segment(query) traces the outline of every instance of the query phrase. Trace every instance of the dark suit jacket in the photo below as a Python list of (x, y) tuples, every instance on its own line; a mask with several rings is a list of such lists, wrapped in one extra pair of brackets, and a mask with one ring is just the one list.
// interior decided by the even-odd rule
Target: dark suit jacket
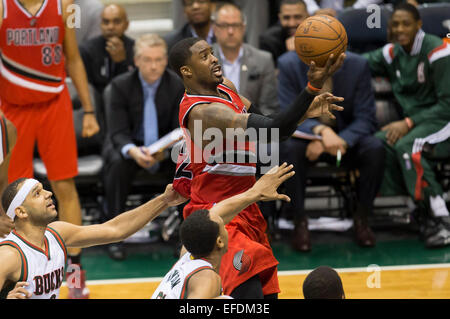
[[(179, 41), (184, 39), (189, 38), (194, 36), (188, 23), (186, 23), (183, 27), (177, 30), (173, 31), (165, 36), (165, 40), (167, 44), (168, 48), (168, 52), (170, 53), (171, 48)], [(215, 42), (215, 37), (213, 37), (213, 42)]]
[[(373, 134), (377, 129), (375, 102), (371, 81), (371, 75), (367, 60), (360, 56), (351, 52), (347, 51), (343, 66), (333, 75), (333, 94), (345, 99), (340, 105), (344, 107), (344, 111), (340, 112), (333, 112), (336, 116), (337, 132), (347, 143), (351, 147), (355, 145), (361, 137)], [(287, 52), (279, 58), (278, 62), (279, 72), (279, 97), (281, 109), (287, 107), (306, 86), (308, 81), (307, 76), (308, 66), (301, 61), (295, 52)], [(313, 127), (320, 123), (314, 119), (308, 119), (300, 125), (300, 130), (310, 133)]]
[[(111, 141), (114, 149), (120, 152), (123, 146), (132, 142), (138, 146), (143, 145), (143, 141), (136, 140), (135, 136), (137, 136), (142, 124), (144, 103), (142, 86), (140, 80), (138, 70), (136, 70), (117, 76), (111, 83), (111, 100), (109, 105), (107, 126), (109, 140)], [(156, 93), (155, 102), (158, 115), (158, 120), (159, 136), (161, 137), (179, 127), (178, 120), (179, 104), (184, 93), (184, 86), (182, 80), (172, 71), (167, 68), (164, 73), (159, 87)]]
[(122, 37), (126, 51), (126, 60), (119, 63), (114, 63), (111, 59), (109, 53), (105, 50), (106, 44), (106, 39), (102, 36), (98, 36), (86, 42), (80, 46), (80, 52), (87, 74), (89, 83), (91, 83), (100, 95), (114, 77), (134, 69), (134, 40), (126, 36)]
[(271, 53), (274, 61), (275, 66), (277, 66), (277, 61), (280, 56), (286, 52), (286, 46), (285, 42), (288, 37), (288, 35), (279, 23), (271, 27), (265, 32), (260, 36), (259, 43), (259, 49), (267, 51)]

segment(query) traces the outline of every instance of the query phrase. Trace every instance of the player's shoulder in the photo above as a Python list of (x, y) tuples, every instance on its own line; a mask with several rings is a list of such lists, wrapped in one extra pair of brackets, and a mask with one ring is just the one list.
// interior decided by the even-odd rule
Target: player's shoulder
[(5, 240), (0, 242), (0, 260), (2, 260), (4, 264), (15, 264), (20, 263), (21, 259), (21, 250), (19, 246), (13, 242), (8, 240)]
[(442, 39), (434, 35), (430, 34), (425, 34), (423, 41), (423, 45), (422, 52), (427, 55), (430, 64), (442, 58), (450, 58), (450, 45)]

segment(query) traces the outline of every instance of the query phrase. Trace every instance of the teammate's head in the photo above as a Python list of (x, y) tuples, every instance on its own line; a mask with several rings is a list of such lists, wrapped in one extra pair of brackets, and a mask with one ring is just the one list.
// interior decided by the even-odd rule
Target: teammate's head
[(412, 48), (417, 32), (421, 29), (422, 25), (420, 14), (418, 10), (415, 6), (408, 3), (401, 3), (396, 6), (390, 20), (390, 29), (391, 35), (393, 42), (400, 44), (408, 53)]
[(211, 16), (214, 6), (211, 0), (181, 0), (183, 4), (184, 12), (186, 16), (188, 22), (195, 27), (201, 27), (209, 24), (211, 20)]
[(199, 258), (209, 256), (215, 250), (225, 253), (228, 247), (228, 234), (224, 226), (223, 220), (217, 214), (212, 214), (207, 210), (197, 210), (187, 217), (180, 226), (180, 235), (181, 241), (184, 246), (194, 257)]
[(330, 267), (326, 266), (319, 266), (311, 272), (307, 276), (303, 284), (303, 294), (305, 299), (345, 299), (345, 295), (340, 277), (336, 271)]
[(134, 58), (135, 64), (144, 80), (148, 83), (151, 84), (155, 83), (163, 74), (168, 64), (167, 47), (165, 40), (156, 34), (148, 34), (141, 36), (136, 40), (134, 50), (135, 53)]
[(101, 27), (102, 33), (105, 38), (110, 38), (115, 36), (118, 37), (122, 37), (127, 29), (129, 25), (127, 14), (125, 10), (122, 6), (114, 4), (110, 4), (105, 6), (102, 12), (100, 25)]
[(280, 5), (280, 8), (278, 16), (281, 25), (285, 30), (289, 36), (295, 35), (296, 30), (299, 25), (309, 16), (306, 5), (303, 0), (283, 0)]
[(192, 82), (198, 83), (201, 85), (214, 87), (223, 82), (223, 76), (222, 71), (217, 59), (213, 54), (211, 46), (204, 40), (200, 38), (187, 38), (176, 43), (171, 50), (169, 58), (169, 62), (171, 66), (182, 78), (185, 84)]
[(57, 213), (52, 198), (52, 193), (43, 189), (42, 184), (34, 180), (30, 179), (21, 178), (8, 185), (4, 191), (2, 198), (2, 205), (4, 210), (9, 216), (15, 220), (16, 224), (23, 222), (29, 222), (35, 226), (45, 226), (57, 217)]
[(244, 15), (239, 7), (232, 3), (224, 3), (218, 5), (213, 16), (214, 23), (213, 27), (217, 42), (223, 49), (234, 50), (239, 50), (243, 44), (246, 26), (246, 23)]

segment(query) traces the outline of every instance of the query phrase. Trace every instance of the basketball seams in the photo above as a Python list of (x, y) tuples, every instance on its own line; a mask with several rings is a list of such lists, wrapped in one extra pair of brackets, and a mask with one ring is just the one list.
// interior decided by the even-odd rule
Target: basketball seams
[(315, 17), (311, 17), (307, 19), (310, 21), (316, 21), (321, 23), (325, 25), (335, 32), (338, 37), (340, 37), (341, 34), (338, 33), (331, 25), (332, 24), (328, 24), (323, 21), (319, 19), (316, 19)]
[(303, 57), (308, 58), (319, 57), (332, 51), (336, 49), (344, 43), (347, 38), (347, 37), (344, 38), (340, 41), (342, 42), (339, 42), (336, 46), (331, 49), (330, 49), (327, 51), (321, 53), (317, 55), (304, 55), (302, 54)]

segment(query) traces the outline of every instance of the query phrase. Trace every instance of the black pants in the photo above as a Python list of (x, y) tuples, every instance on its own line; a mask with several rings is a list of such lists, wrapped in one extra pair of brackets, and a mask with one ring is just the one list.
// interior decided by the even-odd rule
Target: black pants
[[(382, 182), (384, 166), (384, 149), (380, 140), (373, 136), (366, 136), (360, 140), (357, 144), (347, 150), (346, 154), (342, 158), (342, 166), (354, 168), (358, 169), (360, 173), (359, 179), (357, 181), (357, 194), (358, 204), (364, 207), (364, 211), (369, 211), (373, 208), (373, 203)], [(291, 199), (291, 203), (286, 203), (286, 213), (292, 216), (296, 219), (306, 217), (304, 207), (307, 169), (312, 163), (306, 158), (306, 151), (309, 141), (295, 138), (291, 138), (280, 145), (280, 162), (286, 162), (289, 164), (293, 164), (296, 174), (285, 182), (286, 192)], [(329, 162), (333, 165), (336, 165), (336, 158), (328, 154), (322, 154), (319, 160)]]
[[(157, 172), (153, 175), (146, 170), (142, 168), (132, 159), (125, 159), (117, 150), (111, 150), (107, 152), (108, 156), (104, 156), (105, 161), (104, 176), (104, 182), (106, 202), (107, 207), (106, 208), (105, 216), (107, 220), (111, 219), (124, 212), (126, 207), (126, 201), (127, 197), (130, 192), (133, 181), (138, 173), (148, 177), (149, 183), (155, 178), (166, 180), (166, 184), (171, 183), (175, 169), (175, 165), (168, 159), (160, 163), (160, 167)], [(163, 192), (164, 188), (160, 190)]]

